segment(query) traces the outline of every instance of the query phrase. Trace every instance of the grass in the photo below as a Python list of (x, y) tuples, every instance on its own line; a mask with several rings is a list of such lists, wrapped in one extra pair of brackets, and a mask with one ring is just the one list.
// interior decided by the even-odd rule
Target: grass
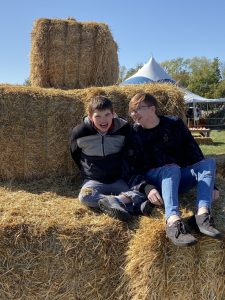
[(203, 151), (204, 155), (209, 156), (213, 155), (214, 156), (225, 154), (225, 130), (212, 130), (210, 136), (213, 140), (213, 144), (211, 145), (200, 145), (201, 150)]

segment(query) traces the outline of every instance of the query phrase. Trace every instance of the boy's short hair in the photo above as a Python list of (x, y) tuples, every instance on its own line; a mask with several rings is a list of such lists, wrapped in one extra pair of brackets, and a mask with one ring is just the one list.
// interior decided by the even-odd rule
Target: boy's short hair
[(130, 114), (133, 110), (136, 110), (141, 102), (143, 102), (149, 106), (154, 106), (156, 110), (156, 114), (158, 111), (158, 104), (157, 100), (154, 96), (149, 93), (137, 93), (137, 94), (133, 96), (129, 103), (129, 110)]
[(113, 112), (113, 106), (112, 101), (108, 98), (104, 96), (100, 95), (98, 96), (94, 96), (96, 97), (91, 98), (88, 106), (88, 113), (91, 117), (92, 116), (95, 110), (100, 110), (100, 111), (108, 109), (112, 112)]

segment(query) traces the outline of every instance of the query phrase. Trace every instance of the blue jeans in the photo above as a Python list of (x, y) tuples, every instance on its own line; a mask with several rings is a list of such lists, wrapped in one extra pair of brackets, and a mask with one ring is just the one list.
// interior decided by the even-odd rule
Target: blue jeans
[(179, 207), (178, 194), (179, 192), (183, 193), (186, 192), (195, 186), (197, 186), (197, 191), (196, 208), (205, 207), (211, 208), (212, 196), (214, 187), (215, 177), (216, 164), (214, 159), (205, 159), (188, 167), (182, 168), (175, 164), (167, 165), (157, 168), (149, 170), (146, 174), (146, 178), (149, 183), (154, 185), (158, 188), (161, 193), (164, 202), (165, 210), (165, 214), (166, 220), (172, 215), (179, 215)]
[(126, 205), (127, 209), (129, 212), (133, 212), (133, 208), (140, 205), (142, 202), (146, 200), (146, 196), (138, 191), (132, 190), (130, 190), (127, 184), (124, 180), (120, 179), (108, 184), (93, 180), (85, 180), (83, 184), (78, 197), (81, 203), (87, 206), (94, 208), (98, 208), (98, 201), (103, 198), (104, 198), (109, 195), (113, 195), (117, 197), (116, 198), (120, 199), (120, 196), (123, 195), (129, 198), (130, 198), (131, 202), (130, 204)]

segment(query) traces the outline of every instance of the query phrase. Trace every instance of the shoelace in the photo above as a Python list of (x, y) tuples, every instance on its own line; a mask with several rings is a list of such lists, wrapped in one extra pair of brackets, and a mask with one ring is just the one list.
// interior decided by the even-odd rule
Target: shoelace
[(208, 222), (209, 226), (213, 226), (212, 227), (214, 226), (214, 221), (213, 217), (212, 217), (209, 215), (207, 215), (203, 222), (204, 223)]
[(187, 232), (184, 225), (181, 221), (177, 221), (176, 224), (177, 230), (175, 236), (177, 238), (178, 238), (180, 234), (186, 234)]

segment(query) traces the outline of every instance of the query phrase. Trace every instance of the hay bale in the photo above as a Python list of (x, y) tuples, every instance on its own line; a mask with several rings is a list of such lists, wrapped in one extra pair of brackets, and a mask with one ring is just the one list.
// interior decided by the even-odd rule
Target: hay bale
[(32, 86), (39, 87), (51, 87), (65, 89), (83, 88), (93, 86), (105, 86), (114, 84), (118, 81), (119, 68), (117, 50), (117, 46), (107, 25), (103, 23), (87, 22), (78, 22), (73, 19), (62, 20), (58, 19), (37, 19), (34, 24), (31, 36), (32, 38), (32, 43), (30, 59), (31, 68), (30, 77)]
[(0, 157), (1, 161), (0, 168), (0, 179), (9, 180), (15, 179), (20, 180), (27, 180), (49, 176), (58, 176), (76, 174), (77, 172), (71, 159), (69, 151), (69, 139), (73, 127), (81, 122), (88, 104), (90, 97), (99, 94), (105, 95), (112, 99), (116, 112), (123, 117), (127, 118), (128, 102), (135, 93), (142, 91), (150, 92), (156, 96), (159, 100), (162, 113), (167, 114), (176, 114), (184, 118), (185, 105), (180, 91), (171, 85), (161, 84), (152, 84), (139, 86), (121, 87), (116, 86), (100, 88), (93, 88), (65, 91), (53, 89), (46, 89), (27, 87), (21, 87), (5, 85), (0, 85), (0, 109), (1, 130)]
[[(142, 217), (139, 222), (139, 228), (135, 232), (129, 243), (129, 247), (126, 253), (127, 257), (124, 273), (124, 280), (126, 283), (126, 291), (129, 296), (129, 299), (136, 300), (171, 299), (202, 299), (206, 300), (219, 299), (224, 299), (225, 295), (225, 235), (222, 240), (216, 240), (193, 232), (198, 240), (197, 246), (180, 248), (173, 245), (165, 236), (164, 222), (161, 210), (155, 209), (152, 218)], [(217, 226), (225, 233), (225, 223), (224, 184), (224, 179), (219, 179), (218, 186), (221, 191), (221, 198), (214, 203), (213, 212)], [(184, 220), (194, 212), (195, 195), (194, 190), (183, 196), (181, 199), (180, 211)]]
[[(165, 236), (163, 211), (159, 209), (154, 210), (152, 217), (145, 217), (135, 218), (128, 224), (117, 221), (101, 214), (95, 213), (81, 205), (76, 198), (78, 194), (79, 182), (75, 183), (68, 178), (44, 179), (26, 183), (0, 182), (0, 274), (1, 278), (0, 299), (78, 299), (83, 300), (96, 299), (142, 300), (165, 299), (202, 299), (206, 300), (219, 299), (225, 299), (225, 237), (221, 240), (215, 240), (197, 234), (198, 243), (195, 247), (183, 248), (175, 247)], [(215, 202), (213, 209), (216, 223), (220, 229), (225, 230), (224, 179), (219, 179), (218, 185), (221, 190), (221, 199)], [(190, 193), (181, 199), (181, 211), (183, 217), (188, 217), (193, 210), (194, 192)]]
[(135, 233), (129, 244), (128, 252), (126, 253), (127, 259), (124, 272), (124, 279), (126, 283), (127, 293), (129, 295), (129, 299), (136, 300), (161, 299), (165, 299), (166, 282), (165, 257), (165, 233), (162, 220), (152, 219), (143, 217), (139, 224), (139, 228)]
[(75, 199), (78, 192), (74, 186), (64, 179), (36, 181), (28, 184), (6, 185), (0, 186), (1, 201), (0, 206), (1, 215), (0, 226), (0, 274), (1, 278), (0, 299), (7, 299), (92, 299), (119, 299), (120, 295), (124, 293), (120, 285), (125, 259), (124, 255), (129, 236), (129, 230), (127, 225), (100, 214), (95, 214), (78, 203)]

